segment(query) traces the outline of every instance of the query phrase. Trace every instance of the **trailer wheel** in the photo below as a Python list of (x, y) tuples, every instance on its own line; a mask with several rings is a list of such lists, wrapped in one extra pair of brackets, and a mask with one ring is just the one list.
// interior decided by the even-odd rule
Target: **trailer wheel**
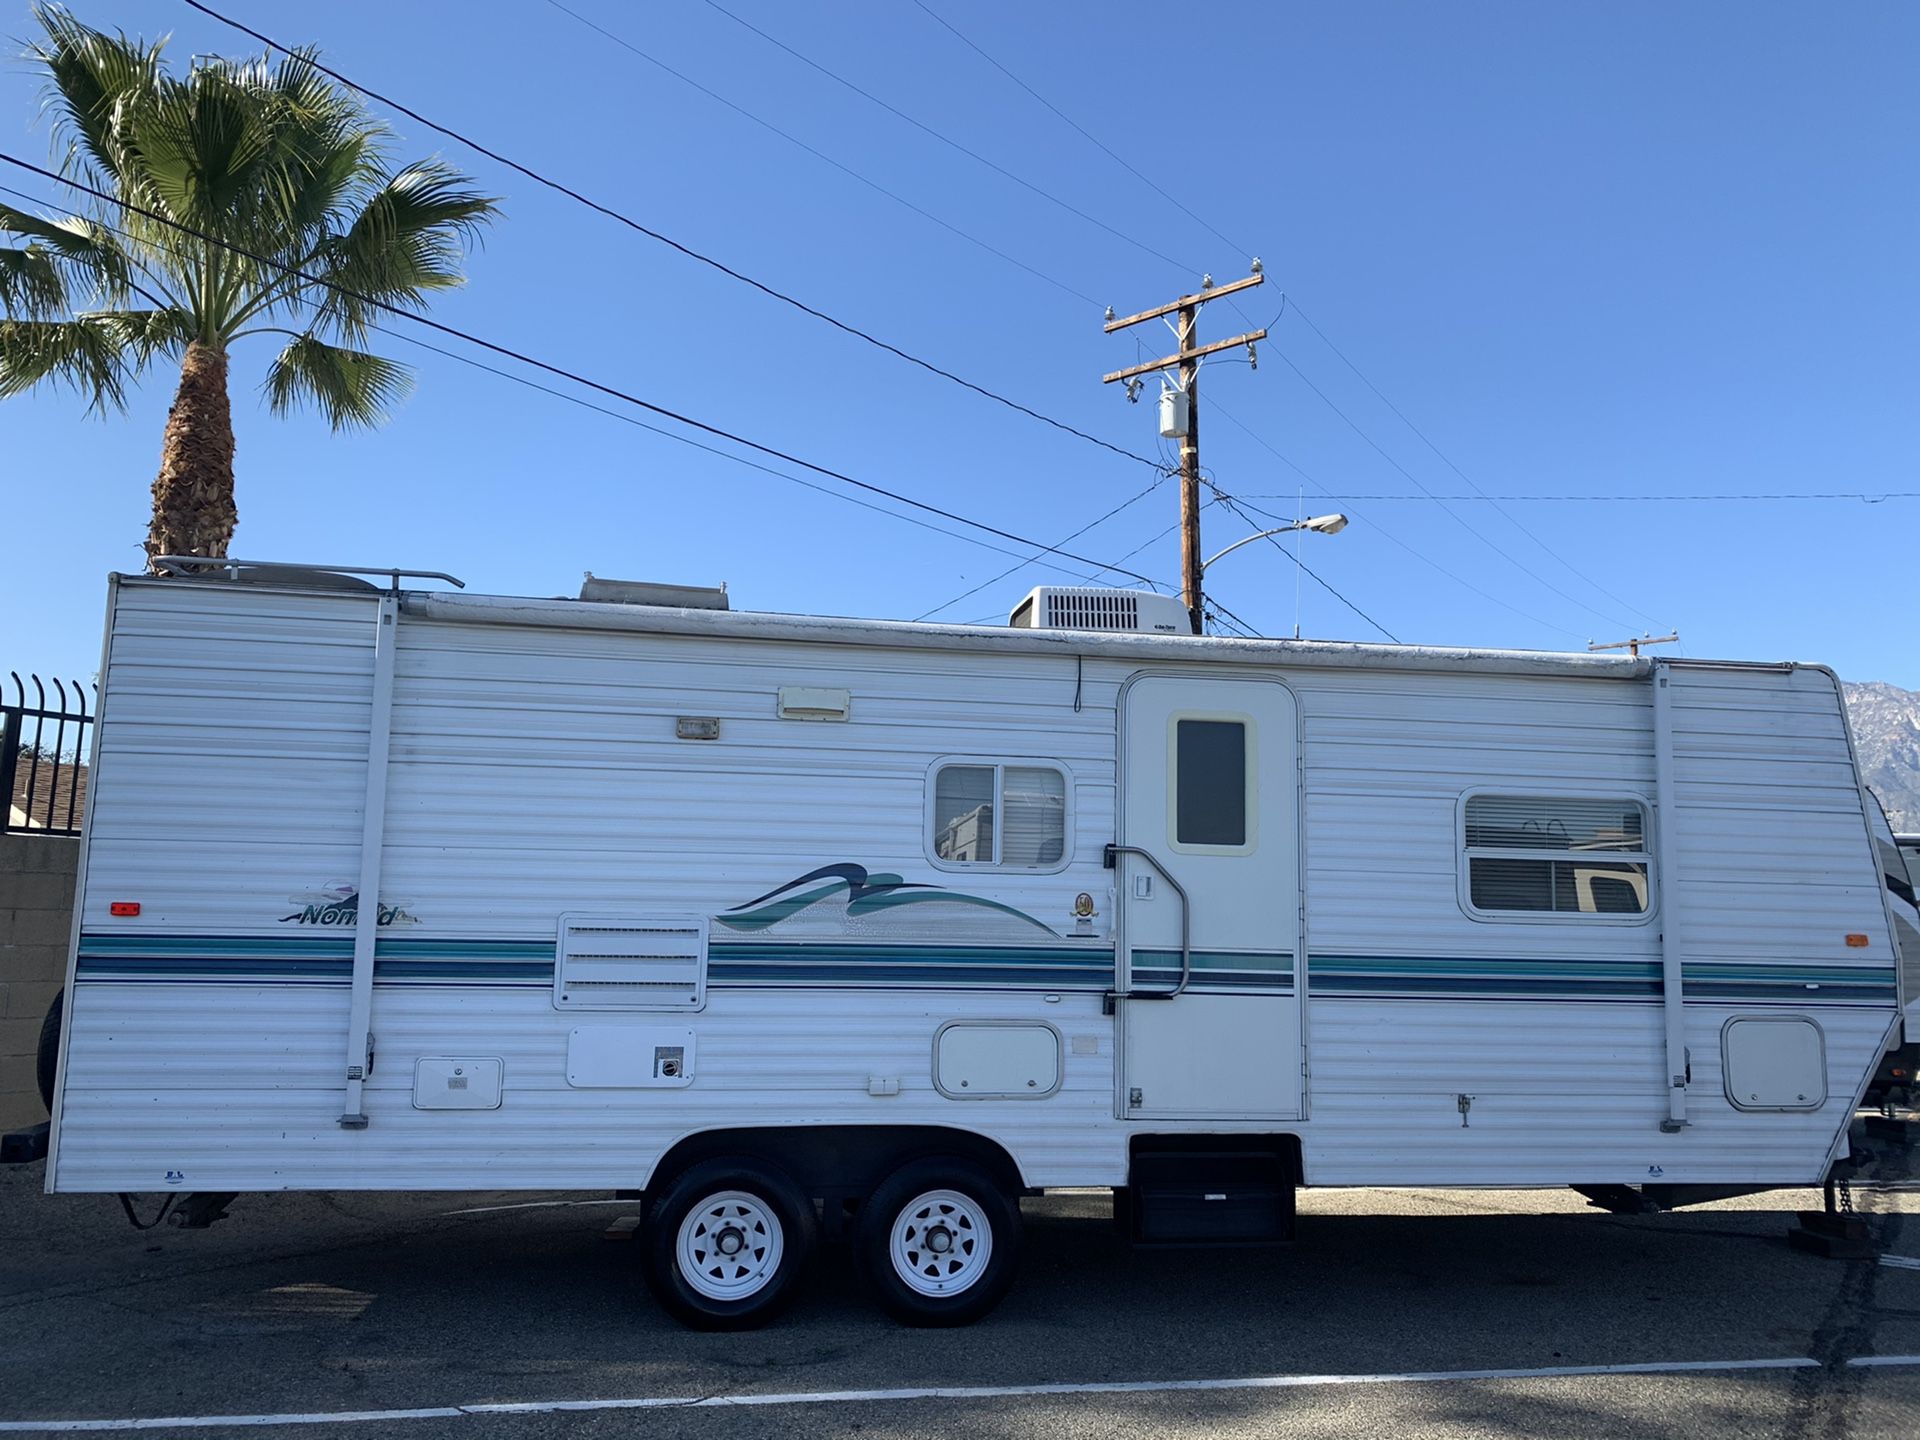
[(44, 1018), (39, 1037), (36, 1061), (36, 1077), (38, 1089), (44, 1105), (51, 1114), (55, 1087), (59, 1044), (63, 1015), (64, 990), (57, 992)]
[(661, 1306), (684, 1323), (700, 1330), (750, 1329), (768, 1321), (790, 1297), (813, 1246), (816, 1224), (812, 1203), (781, 1170), (749, 1159), (706, 1161), (687, 1170), (646, 1211), (640, 1253), (645, 1280)]
[(990, 1311), (1003, 1297), (1014, 1279), (1021, 1230), (1018, 1203), (978, 1166), (960, 1159), (932, 1159), (909, 1163), (889, 1177), (861, 1207), (856, 1252), (882, 1306), (899, 1321), (916, 1326), (952, 1326), (972, 1323)]

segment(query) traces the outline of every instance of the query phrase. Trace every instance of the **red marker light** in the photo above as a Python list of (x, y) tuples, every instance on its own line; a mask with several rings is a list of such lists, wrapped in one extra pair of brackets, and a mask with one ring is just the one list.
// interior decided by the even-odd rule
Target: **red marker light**
[(141, 906), (139, 902), (111, 902), (109, 908), (110, 915), (117, 917), (135, 917), (141, 913)]

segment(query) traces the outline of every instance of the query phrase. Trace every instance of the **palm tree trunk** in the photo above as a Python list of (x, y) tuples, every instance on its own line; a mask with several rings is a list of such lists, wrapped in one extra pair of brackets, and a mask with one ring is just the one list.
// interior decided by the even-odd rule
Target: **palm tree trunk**
[(160, 470), (152, 488), (152, 519), (145, 547), (149, 562), (161, 555), (224, 556), (238, 519), (234, 496), (234, 441), (227, 384), (228, 360), (223, 351), (195, 340), (186, 348), (179, 387), (164, 430)]

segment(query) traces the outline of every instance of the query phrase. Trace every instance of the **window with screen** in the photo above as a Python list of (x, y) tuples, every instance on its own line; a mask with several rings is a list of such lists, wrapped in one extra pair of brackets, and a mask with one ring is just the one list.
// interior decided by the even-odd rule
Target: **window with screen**
[(1238, 848), (1248, 845), (1248, 759), (1247, 724), (1237, 720), (1181, 718), (1175, 721), (1174, 840), (1180, 845)]
[(1463, 810), (1468, 899), (1474, 912), (1486, 914), (1644, 915), (1649, 910), (1649, 867), (1644, 806), (1636, 800), (1583, 797), (1476, 795), (1468, 797)]
[(938, 766), (933, 777), (930, 847), (934, 859), (950, 865), (985, 865), (1029, 869), (1058, 869), (1066, 855), (1067, 776), (1058, 766), (1013, 763), (956, 763)]

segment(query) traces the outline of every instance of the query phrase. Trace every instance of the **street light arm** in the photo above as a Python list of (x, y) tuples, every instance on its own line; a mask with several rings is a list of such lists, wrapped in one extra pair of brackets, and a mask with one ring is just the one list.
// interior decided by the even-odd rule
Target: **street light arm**
[(1304, 528), (1297, 522), (1250, 534), (1236, 541), (1202, 562), (1201, 567), (1202, 573), (1214, 563), (1233, 551), (1256, 541)]
[(1336, 513), (1328, 515), (1311, 517), (1251, 534), (1236, 541), (1202, 562), (1199, 568), (1203, 574), (1208, 567), (1234, 550), (1258, 540), (1296, 531), (1308, 531), (1325, 534), (1336, 534), (1347, 526), (1348, 520), (1344, 514)]

